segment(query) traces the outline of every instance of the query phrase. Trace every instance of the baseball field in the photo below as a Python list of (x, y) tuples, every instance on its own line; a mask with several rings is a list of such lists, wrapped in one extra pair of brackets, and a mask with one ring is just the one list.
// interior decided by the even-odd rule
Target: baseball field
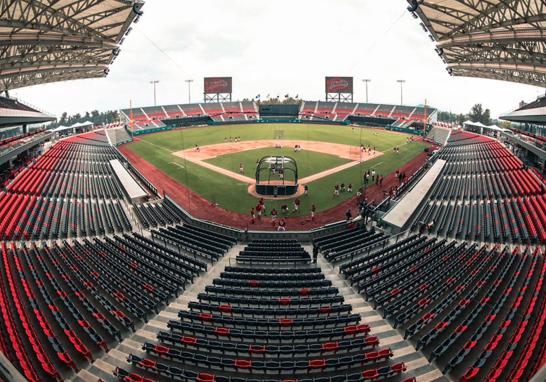
[[(363, 173), (374, 170), (376, 174), (385, 176), (392, 173), (424, 151), (425, 143), (413, 141), (409, 135), (378, 129), (342, 126), (307, 124), (257, 124), (252, 125), (231, 125), (189, 128), (141, 136), (127, 146), (129, 150), (178, 182), (225, 210), (246, 214), (256, 205), (257, 199), (249, 193), (249, 184), (254, 182), (256, 161), (265, 156), (290, 156), (296, 160), (301, 184), (309, 185), (309, 196), (300, 196), (301, 204), (300, 211), (290, 216), (307, 216), (313, 203), (318, 212), (329, 209), (354, 196), (357, 189), (363, 185)], [(353, 184), (353, 193), (341, 192), (339, 196), (333, 196), (334, 185)], [(280, 205), (287, 204), (292, 207), (292, 200), (267, 200), (267, 208), (280, 210)], [(301, 151), (294, 152), (295, 145), (300, 145)], [(161, 191), (161, 184), (157, 184), (157, 188)]]

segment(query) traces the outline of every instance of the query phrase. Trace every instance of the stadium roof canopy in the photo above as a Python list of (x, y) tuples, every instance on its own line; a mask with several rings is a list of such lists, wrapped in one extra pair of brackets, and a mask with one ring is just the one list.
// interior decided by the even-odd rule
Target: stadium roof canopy
[(478, 77), (524, 83), (543, 87), (546, 82), (546, 39), (545, 35), (546, 19), (546, 2), (542, 0), (408, 0), (409, 4), (408, 10), (421, 19), (422, 25), (429, 33), (437, 45), (436, 51), (447, 65), (448, 72), (455, 76)]
[(0, 91), (8, 90), (33, 85), (66, 80), (101, 77), (107, 76), (110, 65), (119, 53), (119, 48), (131, 25), (141, 15), (142, 0), (0, 0)]

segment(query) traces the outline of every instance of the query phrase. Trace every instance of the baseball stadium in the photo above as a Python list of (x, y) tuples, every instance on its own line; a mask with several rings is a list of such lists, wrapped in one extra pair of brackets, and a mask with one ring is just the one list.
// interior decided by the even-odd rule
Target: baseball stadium
[[(195, 102), (157, 103), (154, 82), (154, 104), (117, 105), (110, 117), (100, 112), (76, 119), (45, 112), (12, 94), (19, 89), (39, 92), (40, 86), (81, 80), (109, 82), (126, 40), (135, 39), (147, 9), (167, 7), (154, 0), (0, 0), (0, 296), (0, 381), (153, 382), (343, 382), (546, 381), (546, 96), (499, 115), (498, 125), (473, 121), (445, 122), (443, 111), (433, 103), (407, 104), (402, 95), (404, 80), (399, 80), (400, 103), (368, 103), (368, 78), (365, 103), (355, 92), (356, 77), (324, 75), (316, 84), (324, 98), (237, 96), (238, 77), (203, 76), (202, 98)], [(546, 83), (546, 3), (538, 0), (400, 0), (391, 6), (412, 17), (445, 66), (447, 82), (472, 76), (482, 83), (497, 81), (500, 90), (513, 83), (543, 88)]]

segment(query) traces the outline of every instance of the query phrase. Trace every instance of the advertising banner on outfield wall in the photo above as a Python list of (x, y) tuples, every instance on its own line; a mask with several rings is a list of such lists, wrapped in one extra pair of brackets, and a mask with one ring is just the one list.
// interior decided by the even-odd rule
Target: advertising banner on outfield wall
[(326, 93), (353, 93), (353, 77), (326, 77), (325, 85)]
[(204, 93), (208, 94), (227, 93), (232, 93), (232, 77), (205, 77), (204, 80)]

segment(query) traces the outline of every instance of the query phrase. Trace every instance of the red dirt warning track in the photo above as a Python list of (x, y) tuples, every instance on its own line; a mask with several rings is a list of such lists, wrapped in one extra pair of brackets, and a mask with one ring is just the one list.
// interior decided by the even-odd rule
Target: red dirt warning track
[[(128, 149), (128, 143), (118, 147), (119, 151), (154, 185), (158, 188), (158, 192), (169, 196), (194, 217), (233, 227), (252, 230), (275, 230), (268, 216), (252, 224), (250, 216), (226, 210), (220, 207), (215, 206), (198, 194), (178, 182), (145, 160)], [(338, 221), (343, 220), (347, 209), (351, 209), (354, 217), (358, 215), (357, 200), (356, 196), (337, 206), (316, 214), (314, 221), (310, 221), (310, 217), (289, 217), (285, 219), (287, 223), (287, 229), (292, 231), (313, 229)], [(383, 186), (373, 185), (366, 188), (366, 196), (369, 202), (377, 203), (384, 199), (383, 191), (399, 185), (394, 172), (384, 177)], [(426, 162), (427, 154), (424, 152), (398, 169), (409, 177), (419, 169)]]

